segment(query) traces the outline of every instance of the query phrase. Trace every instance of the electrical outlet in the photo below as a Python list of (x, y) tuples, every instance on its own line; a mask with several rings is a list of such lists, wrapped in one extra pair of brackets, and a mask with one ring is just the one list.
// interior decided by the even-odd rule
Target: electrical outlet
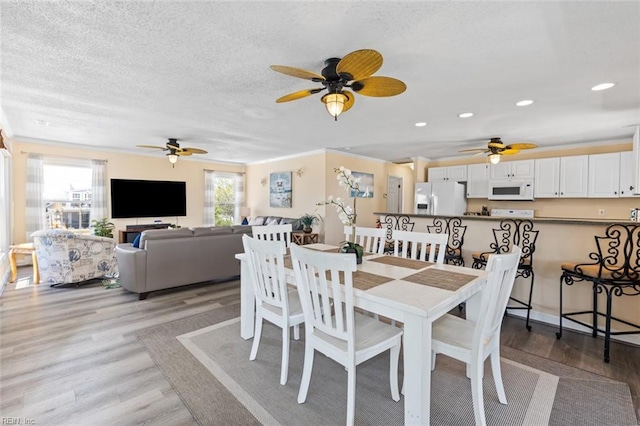
[(604, 216), (605, 214), (605, 209), (599, 209), (598, 212), (599, 216)]

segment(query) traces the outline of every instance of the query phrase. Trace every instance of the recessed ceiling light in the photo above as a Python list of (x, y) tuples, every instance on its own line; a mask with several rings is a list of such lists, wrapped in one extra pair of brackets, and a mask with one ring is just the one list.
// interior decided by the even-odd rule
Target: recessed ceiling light
[(50, 124), (49, 122), (44, 120), (38, 119), (37, 118), (36, 123), (43, 126), (49, 126)]
[(462, 113), (458, 114), (458, 117), (463, 118), (468, 118), (473, 116), (474, 114), (470, 112), (465, 112), (467, 113)]
[(603, 84), (599, 84), (591, 88), (592, 91), (599, 91), (608, 89), (614, 86), (616, 84), (612, 83), (601, 83)]
[(523, 100), (516, 103), (516, 106), (526, 106), (530, 105), (535, 101), (531, 100)]
[(415, 123), (415, 126), (418, 127), (423, 127), (427, 125), (427, 123), (425, 122), (419, 122)]
[(350, 148), (352, 147), (346, 147), (343, 149), (348, 150), (352, 149)]

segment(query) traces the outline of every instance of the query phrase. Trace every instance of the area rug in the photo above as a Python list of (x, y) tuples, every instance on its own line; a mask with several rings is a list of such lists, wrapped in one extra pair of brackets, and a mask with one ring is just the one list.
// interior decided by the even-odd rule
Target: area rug
[[(320, 354), (316, 354), (307, 403), (297, 404), (297, 397), (303, 364), (304, 338), (291, 344), (288, 383), (282, 387), (279, 383), (281, 348), (281, 331), (266, 322), (256, 361), (248, 361), (252, 340), (244, 341), (239, 335), (238, 307), (234, 305), (138, 332), (138, 336), (199, 424), (331, 425), (345, 424), (346, 415), (346, 371), (338, 364)], [(485, 412), (488, 425), (631, 425), (636, 423), (628, 385), (586, 372), (505, 348), (503, 352), (502, 370), (508, 405), (499, 405), (488, 362), (484, 382)], [(403, 398), (397, 403), (391, 399), (388, 381), (389, 357), (385, 354), (358, 366), (356, 383), (356, 425), (403, 425)], [(473, 425), (474, 421), (470, 387), (463, 363), (439, 355), (432, 379), (431, 425)]]

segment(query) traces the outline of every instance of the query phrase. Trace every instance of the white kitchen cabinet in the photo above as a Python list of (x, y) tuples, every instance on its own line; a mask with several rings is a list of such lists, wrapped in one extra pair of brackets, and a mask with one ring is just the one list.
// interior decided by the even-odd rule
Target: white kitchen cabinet
[(556, 198), (560, 196), (560, 169), (561, 161), (560, 157), (553, 157), (555, 158), (535, 159), (535, 166), (534, 198)]
[(467, 180), (467, 165), (457, 165), (459, 166), (439, 167), (432, 167), (428, 169), (428, 182), (444, 181), (448, 181), (463, 182)]
[(579, 156), (560, 157), (560, 197), (571, 198), (586, 198), (588, 194), (589, 155), (581, 155)]
[(588, 192), (588, 198), (615, 198), (619, 197), (620, 171), (620, 153), (616, 152), (612, 153), (589, 155)]
[(488, 198), (488, 189), (489, 169), (488, 164), (484, 163), (480, 164), (467, 165), (467, 198)]
[(634, 194), (640, 195), (640, 126), (637, 126), (634, 133), (633, 138), (633, 180)]
[(501, 161), (499, 164), (490, 164), (490, 179), (493, 180), (529, 179), (534, 179), (534, 160), (520, 160), (518, 161)]
[(632, 197), (636, 196), (635, 179), (635, 155), (633, 151), (620, 152), (620, 179), (619, 190), (620, 188), (619, 197)]

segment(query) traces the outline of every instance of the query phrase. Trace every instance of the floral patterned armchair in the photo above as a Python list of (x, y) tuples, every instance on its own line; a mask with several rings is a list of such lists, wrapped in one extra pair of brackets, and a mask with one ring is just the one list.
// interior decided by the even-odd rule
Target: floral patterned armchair
[(72, 283), (76, 283), (106, 276), (115, 276), (117, 272), (117, 264), (115, 254), (116, 241), (111, 238), (77, 234), (65, 229), (48, 229), (37, 231), (31, 234), (34, 244), (38, 261), (41, 282), (53, 285)]

